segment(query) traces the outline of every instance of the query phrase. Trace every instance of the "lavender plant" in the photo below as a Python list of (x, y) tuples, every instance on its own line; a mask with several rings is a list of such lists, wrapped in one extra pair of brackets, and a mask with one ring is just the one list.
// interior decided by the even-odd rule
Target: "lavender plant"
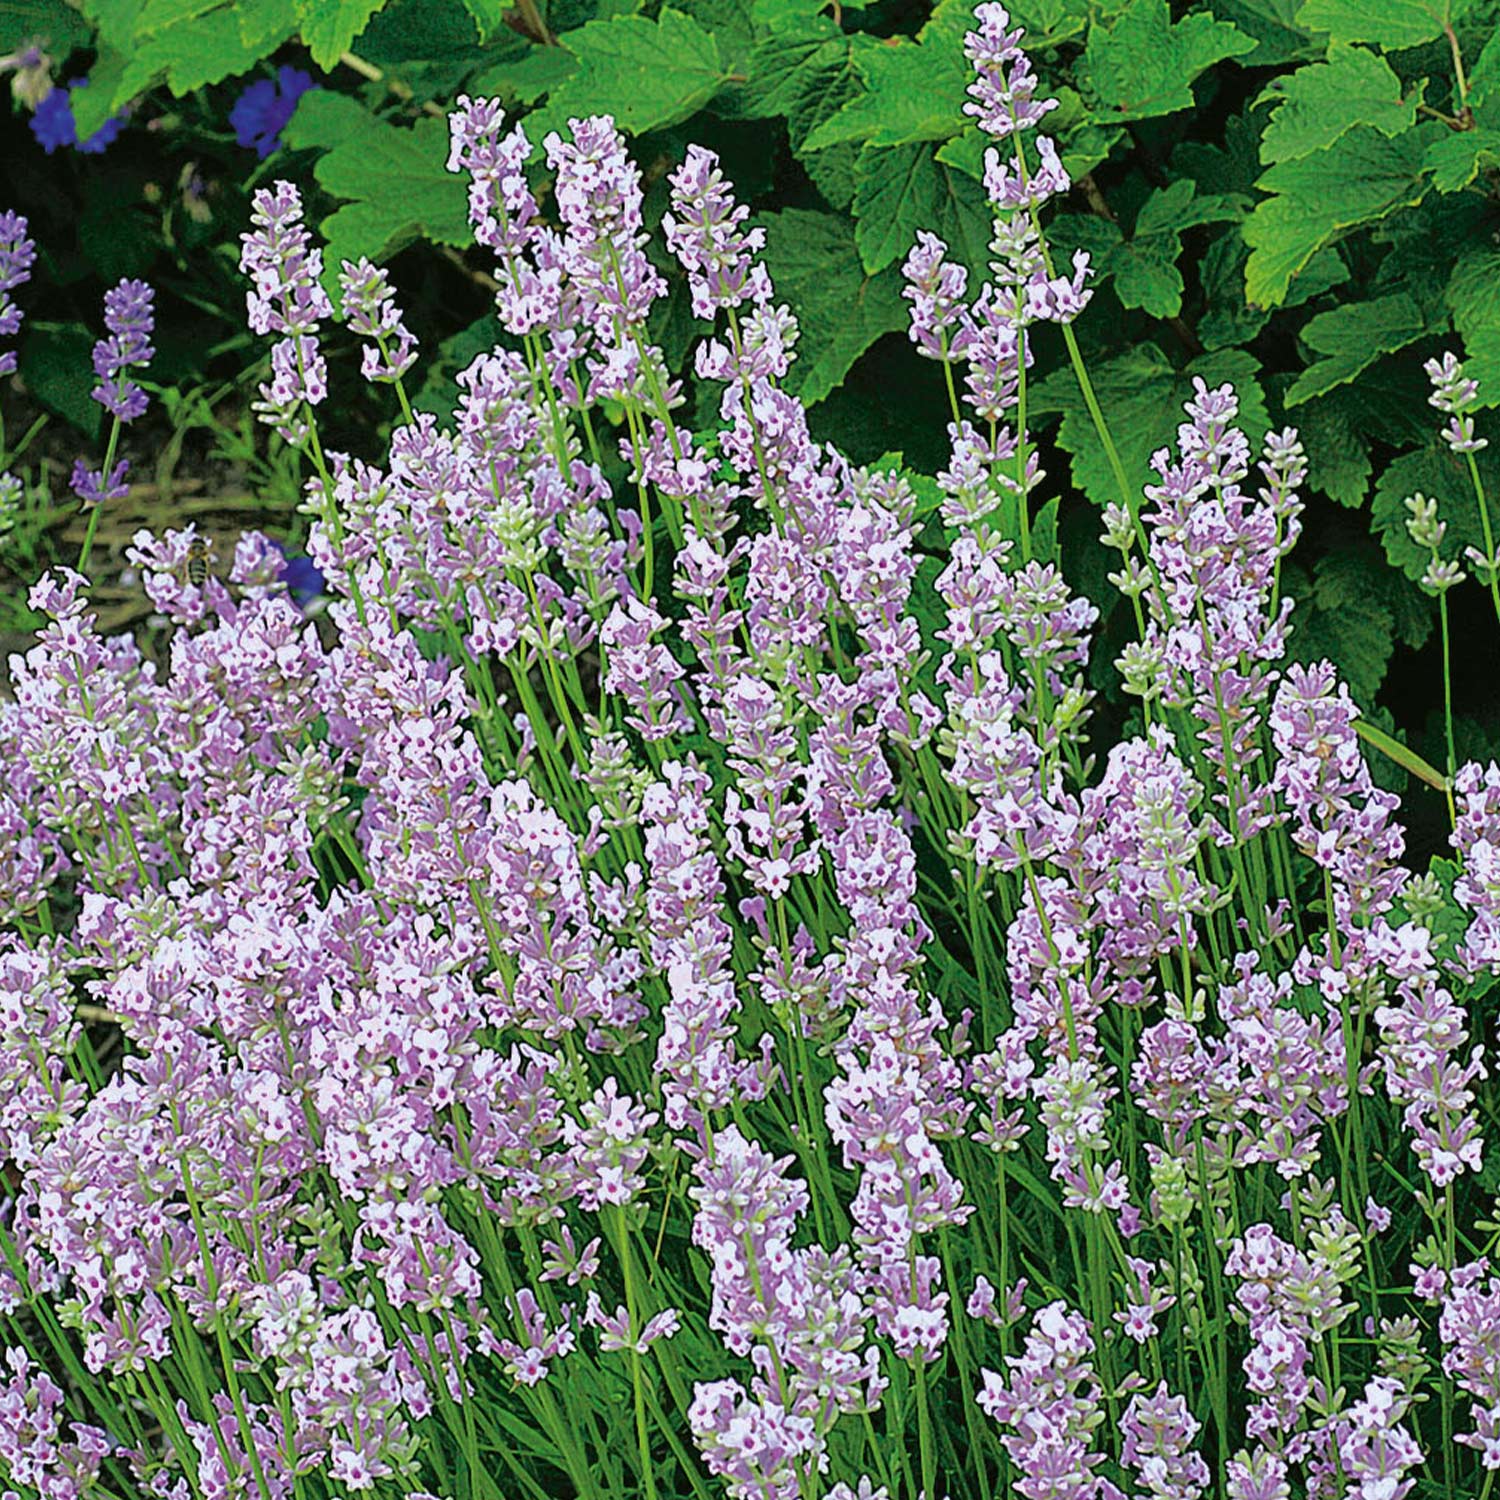
[[(1041, 212), (1068, 185), (1018, 33), (998, 4), (980, 4), (966, 44), (994, 223), (988, 281), (974, 294), (940, 238), (923, 233), (905, 264), (913, 342), (941, 368), (953, 419), (934, 509), (900, 467), (859, 468), (815, 441), (784, 383), (799, 335), (715, 156), (694, 147), (674, 174), (664, 241), (687, 273), (718, 424), (693, 432), (647, 317), (664, 284), (646, 249), (641, 176), (608, 117), (580, 119), (542, 141), (556, 215), (545, 216), (526, 172), (534, 147), (493, 100), (463, 98), (449, 124), (476, 239), (494, 253), (500, 338), (463, 371), (451, 421), (413, 411), (404, 386), (416, 345), (383, 271), (346, 262), (339, 311), (403, 413), (380, 464), (322, 445), (326, 326), (336, 313), (292, 183), (261, 189), (242, 256), (253, 332), (274, 337), (259, 413), (305, 460), (311, 555), (331, 595), (322, 629), (303, 615), (266, 536), (210, 560), (192, 529), (138, 534), (130, 558), (165, 625), (161, 655), (97, 629), (82, 568), (48, 572), (30, 594), (49, 622), (10, 667), (0, 802), (0, 1140), (7, 1182), (0, 1298), (8, 1345), (0, 1440), (7, 1492), (63, 1500), (307, 1500), (339, 1494), (865, 1500), (1488, 1496), (1500, 1461), (1500, 1280), (1481, 1129), (1496, 1107), (1480, 1040), (1500, 959), (1500, 766), (1417, 767), (1450, 793), (1453, 860), (1408, 864), (1397, 799), (1372, 780), (1358, 711), (1329, 663), (1286, 664), (1296, 619), (1279, 574), (1298, 534), (1306, 456), (1290, 429), (1251, 452), (1231, 387), (1199, 384), (1151, 485), (1102, 515), (1138, 629), (1118, 665), (1141, 710), (1136, 730), (1107, 748), (1091, 741), (1093, 604), (1073, 595), (1035, 524), (1046, 479), (1025, 420), (1034, 343), (1061, 328), (1104, 453), (1120, 461), (1070, 325), (1089, 302), (1089, 256), (1056, 263)], [(151, 357), (149, 289), (113, 293), (95, 366), (115, 434), (145, 400), (131, 373)], [(34, 255), (24, 220), (0, 218), (0, 330), (13, 334)], [(1473, 388), (1452, 358), (1433, 373), (1454, 448), (1474, 452)], [(1444, 589), (1458, 585), (1430, 502), (1413, 496), (1413, 526)], [(919, 541), (940, 527), (945, 565), (923, 573)]]

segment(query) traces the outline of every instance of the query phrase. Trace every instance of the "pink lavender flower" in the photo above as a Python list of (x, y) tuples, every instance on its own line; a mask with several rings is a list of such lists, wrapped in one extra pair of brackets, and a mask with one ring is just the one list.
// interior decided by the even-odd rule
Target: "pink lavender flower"
[(1138, 1392), (1132, 1396), (1119, 1423), (1124, 1440), (1121, 1450), (1121, 1464), (1135, 1472), (1142, 1487), (1137, 1500), (1199, 1500), (1212, 1482), (1206, 1462), (1192, 1447), (1201, 1425), (1192, 1415), (1182, 1394), (1170, 1393), (1164, 1380), (1150, 1397)]
[(1468, 970), (1500, 972), (1500, 766), (1493, 762), (1485, 766), (1470, 762), (1457, 772), (1453, 787), (1458, 814), (1451, 840), (1463, 864), (1454, 886), (1454, 897), (1471, 915), (1457, 957)]
[(1388, 1093), (1403, 1109), (1403, 1121), (1413, 1136), (1413, 1147), (1421, 1167), (1436, 1186), (1450, 1185), (1463, 1170), (1480, 1171), (1484, 1141), (1480, 1135), (1473, 1084), (1488, 1075), (1481, 1053), (1477, 1048), (1465, 1059), (1462, 1051), (1468, 1039), (1467, 1016), (1429, 968), (1401, 977), (1395, 987), (1395, 1003), (1377, 1008), (1374, 1018), (1380, 1031), (1382, 1060)]
[(1442, 1307), (1438, 1331), (1444, 1345), (1443, 1370), (1473, 1401), (1474, 1430), (1459, 1435), (1455, 1441), (1477, 1450), (1485, 1470), (1500, 1470), (1500, 1279), (1490, 1273), (1488, 1261), (1483, 1259), (1454, 1269), (1440, 1295)]
[(1272, 782), (1293, 815), (1292, 836), (1297, 845), (1333, 877), (1337, 918), (1341, 926), (1350, 926), (1355, 916), (1375, 916), (1387, 910), (1406, 875), (1397, 863), (1404, 848), (1403, 830), (1393, 817), (1400, 799), (1374, 787), (1353, 727), (1358, 712), (1331, 664), (1325, 661), (1310, 667), (1291, 665), (1270, 713), (1271, 734), (1279, 756)]
[(1035, 100), (1038, 81), (1020, 44), (1024, 32), (1020, 29), (1009, 31), (1010, 16), (1001, 4), (987, 3), (975, 7), (975, 18), (980, 26), (965, 36), (964, 50), (977, 76), (966, 88), (972, 102), (964, 105), (964, 111), (975, 118), (983, 132), (999, 139), (1034, 127), (1047, 112), (1057, 107), (1056, 99)]
[(922, 230), (902, 269), (906, 283), (902, 295), (912, 302), (909, 334), (922, 356), (953, 362), (964, 356), (973, 336), (964, 316), (968, 273), (964, 265), (946, 260), (948, 247), (938, 236)]
[(1107, 1479), (1093, 1472), (1106, 1458), (1096, 1447), (1096, 1433), (1105, 1419), (1102, 1387), (1090, 1360), (1096, 1348), (1086, 1320), (1056, 1300), (1036, 1313), (1021, 1354), (1006, 1357), (1006, 1375), (982, 1369), (983, 1386), (976, 1398), (981, 1408), (1007, 1430), (1001, 1440), (1015, 1467), (1013, 1482), (1016, 1493), (1030, 1500), (1113, 1500), (1119, 1493)]
[(1339, 1467), (1352, 1494), (1384, 1500), (1401, 1500), (1415, 1488), (1416, 1479), (1407, 1477), (1407, 1471), (1424, 1463), (1425, 1455), (1402, 1421), (1412, 1407), (1411, 1396), (1396, 1379), (1381, 1375), (1367, 1382), (1362, 1395), (1334, 1422), (1332, 1438), (1338, 1454)]
[(362, 351), (362, 375), (368, 381), (395, 382), (410, 369), (416, 359), (416, 341), (405, 325), (386, 271), (362, 257), (357, 263), (345, 261), (340, 274), (341, 312), (350, 329), (362, 338), (370, 341)]
[(721, 173), (717, 154), (690, 144), (683, 164), (670, 176), (673, 211), (663, 216), (662, 227), (667, 245), (687, 273), (694, 315), (710, 320), (718, 310), (769, 300), (770, 278), (754, 258), (764, 244), (764, 229), (742, 227), (750, 212), (744, 204), (737, 204)]
[(675, 384), (657, 349), (645, 340), (645, 320), (654, 301), (666, 291), (666, 284), (645, 253), (641, 174), (626, 152), (624, 141), (610, 118), (597, 116), (569, 122), (572, 142), (553, 132), (544, 141), (549, 167), (557, 174), (553, 193), (565, 233), (555, 242), (539, 242), (564, 273), (578, 299), (577, 320), (589, 327), (597, 348), (584, 359), (591, 376), (587, 396), (644, 399), (652, 388), (669, 393)]
[(322, 257), (302, 223), (302, 202), (296, 187), (282, 180), (272, 188), (258, 189), (252, 201), (252, 229), (241, 236), (240, 270), (252, 281), (247, 297), (248, 320), (253, 333), (280, 335), (271, 352), (272, 379), (262, 384), (258, 414), (293, 443), (304, 441), (307, 435), (306, 420), (297, 414), (301, 405), (316, 406), (326, 397), (326, 370), (316, 334), (320, 320), (332, 316), (332, 306), (321, 284)]
[(0, 1461), (11, 1486), (38, 1494), (42, 1500), (74, 1500), (93, 1491), (103, 1460), (116, 1448), (106, 1431), (95, 1427), (73, 1423), (71, 1439), (63, 1439), (64, 1390), (19, 1347), (8, 1347), (4, 1353), (10, 1376), (0, 1387)]
[(1472, 412), (1478, 405), (1479, 390), (1477, 382), (1466, 375), (1464, 366), (1450, 350), (1439, 359), (1429, 359), (1424, 366), (1433, 388), (1429, 403), (1451, 419), (1443, 435), (1450, 448), (1458, 454), (1478, 452), (1487, 446), (1487, 440), (1475, 436)]
[(826, 1461), (811, 1418), (792, 1414), (774, 1400), (753, 1401), (738, 1381), (730, 1379), (695, 1384), (688, 1420), (709, 1472), (725, 1481), (731, 1500), (795, 1500), (802, 1492), (803, 1476), (811, 1465), (821, 1468)]

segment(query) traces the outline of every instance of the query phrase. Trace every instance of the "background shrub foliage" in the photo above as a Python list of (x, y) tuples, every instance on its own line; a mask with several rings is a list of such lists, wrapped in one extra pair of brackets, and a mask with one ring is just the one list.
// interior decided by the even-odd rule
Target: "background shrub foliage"
[[(803, 328), (790, 388), (814, 409), (815, 435), (838, 440), (856, 461), (899, 452), (912, 471), (932, 473), (944, 458), (945, 396), (909, 346), (898, 270), (919, 226), (934, 230), (978, 273), (988, 253), (980, 133), (963, 121), (965, 0), (682, 0), (660, 7), (634, 0), (127, 0), (0, 0), (0, 50), (66, 84), (79, 141), (124, 116), (107, 152), (43, 153), (20, 97), (2, 139), (10, 200), (33, 217), (57, 305), (37, 310), (20, 368), (33, 400), (93, 435), (80, 323), (114, 277), (149, 274), (163, 290), (158, 377), (171, 395), (171, 457), (194, 432), (254, 468), (259, 495), (276, 504), (277, 456), (254, 453), (241, 417), (254, 382), (231, 248), (257, 183), (289, 175), (315, 196), (331, 277), (345, 257), (390, 261), (425, 351), (421, 406), (444, 408), (454, 372), (494, 336), (484, 275), (464, 258), (470, 242), (462, 182), (444, 171), (445, 108), (461, 90), (508, 99), (535, 140), (570, 116), (610, 112), (632, 136), (649, 178), (648, 223), (665, 209), (668, 173), (692, 139), (713, 148), (767, 230), (766, 262)], [(1289, 587), (1298, 599), (1295, 655), (1334, 658), (1361, 704), (1442, 761), (1434, 607), (1418, 586), (1429, 557), (1408, 538), (1402, 501), (1415, 490), (1444, 497), (1450, 555), (1482, 540), (1467, 476), (1432, 431), (1422, 362), (1458, 338), (1487, 401), (1500, 399), (1500, 7), (1487, 0), (1020, 0), (1012, 9), (1047, 89), (1063, 101), (1049, 120), (1076, 188), (1050, 233), (1058, 250), (1089, 249), (1101, 291), (1079, 337), (1133, 484), (1147, 479), (1149, 454), (1195, 377), (1236, 384), (1250, 438), (1290, 421), (1301, 429), (1318, 491)], [(1105, 598), (1096, 509), (1115, 485), (1060, 344), (1042, 343), (1028, 405), (1062, 498), (1039, 527), (1080, 589)], [(234, 136), (230, 114), (252, 81), (268, 96), (288, 63), (315, 77), (264, 161)], [(1500, 706), (1474, 690), (1495, 667), (1482, 650), (1458, 652), (1459, 758), (1500, 746)], [(675, 369), (693, 336), (685, 286), (663, 259), (674, 286), (655, 334)], [(1479, 587), (1453, 595), (1456, 640), (1488, 610)], [(350, 369), (344, 425), (382, 422)], [(1099, 686), (1113, 693), (1113, 650), (1098, 651)]]

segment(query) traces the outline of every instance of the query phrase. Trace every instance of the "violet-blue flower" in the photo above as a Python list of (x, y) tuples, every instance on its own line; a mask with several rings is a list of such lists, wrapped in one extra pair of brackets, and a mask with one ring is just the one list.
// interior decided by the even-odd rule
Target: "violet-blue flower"
[(290, 120), (302, 95), (319, 87), (306, 71), (283, 64), (278, 70), (275, 80), (261, 79), (249, 84), (241, 93), (230, 111), (229, 120), (240, 146), (254, 149), (262, 161), (281, 147), (280, 132)]
[(59, 148), (76, 146), (83, 154), (101, 154), (115, 140), (123, 126), (125, 118), (123, 114), (112, 115), (92, 134), (80, 144), (70, 96), (72, 91), (89, 86), (91, 79), (72, 79), (66, 86), (53, 88), (39, 104), (31, 120), (31, 131), (48, 156)]

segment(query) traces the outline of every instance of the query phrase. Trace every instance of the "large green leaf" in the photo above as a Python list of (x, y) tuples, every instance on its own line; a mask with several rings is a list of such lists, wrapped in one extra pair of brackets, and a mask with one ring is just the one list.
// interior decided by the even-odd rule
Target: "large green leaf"
[(1364, 504), (1373, 467), (1367, 444), (1347, 406), (1348, 389), (1308, 402), (1297, 413), (1297, 425), (1309, 462), (1309, 486), (1346, 507), (1353, 508)]
[(865, 270), (873, 274), (906, 254), (920, 229), (938, 234), (949, 246), (955, 257), (974, 269), (984, 267), (993, 221), (983, 191), (971, 178), (937, 161), (931, 143), (915, 143), (891, 148), (865, 147), (858, 160), (854, 203), (855, 235)]
[(81, 8), (90, 21), (94, 23), (102, 40), (108, 45), (123, 52), (132, 46), (143, 0), (83, 0)]
[(1445, 301), (1464, 346), (1463, 353), (1468, 374), (1479, 383), (1481, 402), (1488, 406), (1500, 405), (1500, 251), (1488, 246), (1476, 246), (1463, 254), (1456, 265), (1445, 291)]
[(136, 36), (143, 39), (175, 26), (196, 20), (209, 13), (226, 8), (224, 0), (143, 0), (136, 24)]
[(481, 96), (499, 95), (531, 104), (561, 88), (577, 73), (579, 64), (576, 57), (564, 48), (537, 45), (518, 57), (510, 58), (487, 70), (474, 80), (474, 91)]
[(1276, 80), (1261, 98), (1279, 102), (1261, 140), (1260, 157), (1268, 165), (1305, 156), (1328, 147), (1354, 126), (1366, 125), (1387, 136), (1395, 136), (1413, 124), (1421, 90), (1414, 90), (1403, 99), (1401, 81), (1384, 58), (1362, 47), (1334, 47), (1327, 61), (1305, 65)]
[(481, 40), (486, 39), (503, 24), (504, 13), (507, 7), (502, 0), (463, 0), (464, 5), (474, 22)]
[(61, 58), (89, 39), (90, 30), (82, 15), (63, 0), (0, 0), (0, 54), (13, 54), (29, 41), (46, 38), (51, 55)]
[(1500, 166), (1500, 129), (1481, 127), (1470, 130), (1453, 131), (1435, 140), (1427, 151), (1425, 164), (1432, 174), (1434, 186), (1444, 193), (1456, 192), (1472, 183), (1481, 171), (1492, 171)]
[(1426, 190), (1422, 158), (1438, 126), (1418, 126), (1390, 139), (1368, 126), (1355, 126), (1324, 151), (1271, 166), (1257, 184), (1272, 196), (1258, 204), (1244, 226), (1244, 236), (1252, 251), (1246, 269), (1246, 292), (1251, 304), (1273, 306), (1285, 301), (1292, 281), (1318, 251), (1344, 232), (1419, 202)]
[(29, 326), (18, 350), (20, 372), (34, 400), (69, 423), (91, 441), (97, 437), (103, 410), (89, 397), (95, 382), (90, 364), (93, 337), (82, 327), (66, 325), (45, 330)]
[(1382, 297), (1350, 302), (1315, 316), (1304, 328), (1300, 337), (1306, 346), (1322, 356), (1302, 371), (1284, 397), (1286, 407), (1292, 407), (1348, 383), (1379, 358), (1415, 342), (1429, 330), (1422, 308), (1404, 292)]
[(1117, 248), (1110, 260), (1117, 296), (1125, 307), (1137, 307), (1156, 317), (1173, 317), (1181, 312), (1184, 281), (1177, 267), (1184, 232), (1194, 226), (1239, 219), (1244, 213), (1244, 200), (1221, 194), (1198, 196), (1192, 179), (1180, 179), (1151, 193), (1137, 216), (1131, 237)]
[(343, 260), (367, 256), (376, 261), (420, 236), (451, 246), (465, 246), (473, 240), (468, 220), (466, 190), (461, 177), (446, 172), (447, 128), (445, 120), (425, 118), (409, 129), (396, 127), (376, 117), (350, 97), (322, 90), (305, 95), (283, 136), (297, 148), (331, 146), (318, 161), (314, 172), (321, 186), (335, 198), (350, 200), (321, 224), (326, 241), (325, 278), (331, 285)]
[[(1239, 424), (1256, 443), (1270, 426), (1255, 358), (1243, 350), (1222, 350), (1203, 355), (1182, 369), (1174, 368), (1157, 346), (1144, 343), (1089, 371), (1092, 382), (1134, 495), (1152, 480), (1151, 455), (1163, 446), (1184, 403), (1193, 396), (1195, 375), (1213, 388), (1227, 381), (1235, 386), (1240, 402)], [(1062, 414), (1056, 440), (1070, 454), (1073, 483), (1094, 502), (1101, 505), (1120, 499), (1116, 482), (1071, 368), (1062, 367), (1033, 388), (1029, 408), (1035, 416)]]
[(1093, 23), (1078, 74), (1100, 120), (1113, 121), (1148, 118), (1192, 107), (1191, 83), (1200, 73), (1224, 60), (1254, 52), (1258, 43), (1232, 25), (1200, 12), (1173, 23), (1167, 0), (1132, 0), (1128, 7), (1113, 20), (1098, 19)]
[(1416, 46), (1442, 36), (1456, 8), (1449, 0), (1306, 0), (1298, 14), (1298, 23), (1305, 28), (1328, 32), (1335, 42), (1360, 42), (1373, 44), (1388, 50)]
[(962, 49), (962, 39), (973, 23), (972, 7), (964, 0), (941, 0), (917, 39), (899, 38), (862, 50), (856, 64), (867, 89), (808, 135), (807, 149), (817, 149), (846, 141), (882, 146), (944, 140), (962, 130), (968, 121), (963, 112), (966, 88), (972, 77)]
[(1295, 661), (1312, 662), (1326, 657), (1334, 663), (1357, 701), (1368, 707), (1384, 681), (1397, 641), (1416, 650), (1424, 643), (1431, 631), (1431, 612), (1419, 594), (1367, 552), (1374, 549), (1367, 540), (1362, 549), (1331, 552), (1316, 559), (1311, 576), (1299, 569), (1287, 569), (1283, 579), (1288, 593), (1295, 600), (1288, 654)]
[(636, 14), (592, 21), (560, 37), (563, 46), (578, 60), (577, 71), (553, 91), (535, 134), (561, 127), (568, 118), (611, 114), (622, 131), (633, 135), (675, 124), (695, 113), (717, 93), (729, 76), (713, 34), (680, 11), (666, 7), (655, 21)]
[(1256, 50), (1241, 59), (1245, 67), (1278, 66), (1321, 56), (1326, 47), (1322, 38), (1314, 36), (1296, 20), (1300, 0), (1214, 0), (1213, 13), (1217, 18), (1233, 23), (1238, 29), (1256, 40)]
[(320, 69), (330, 69), (353, 44), (384, 0), (299, 0), (302, 38)]
[(80, 135), (88, 135), (113, 113), (161, 81), (177, 97), (244, 73), (293, 34), (298, 20), (287, 0), (249, 0), (244, 4), (190, 0), (150, 0), (129, 10), (110, 1), (99, 10), (103, 51), (89, 90), (79, 100), (75, 115)]
[(801, 330), (797, 348), (798, 356), (785, 385), (809, 404), (822, 400), (841, 382), (857, 358), (880, 336), (906, 326), (906, 304), (901, 295), (899, 274), (894, 265), (871, 277), (863, 267), (851, 222), (839, 215), (796, 209), (759, 216), (767, 231), (765, 255), (779, 297), (784, 297), (796, 313)]
[(1185, 281), (1177, 267), (1184, 232), (1197, 225), (1239, 219), (1244, 213), (1243, 200), (1231, 195), (1197, 195), (1194, 180), (1185, 176), (1152, 193), (1140, 209), (1130, 236), (1126, 238), (1117, 224), (1102, 218), (1065, 215), (1053, 221), (1052, 238), (1063, 250), (1086, 249), (1090, 254), (1098, 282), (1112, 277), (1115, 293), (1124, 307), (1139, 308), (1154, 317), (1174, 317), (1181, 311)]
[(247, 47), (268, 55), (297, 30), (300, 19), (296, 0), (240, 0), (234, 7), (234, 14), (243, 41)]

